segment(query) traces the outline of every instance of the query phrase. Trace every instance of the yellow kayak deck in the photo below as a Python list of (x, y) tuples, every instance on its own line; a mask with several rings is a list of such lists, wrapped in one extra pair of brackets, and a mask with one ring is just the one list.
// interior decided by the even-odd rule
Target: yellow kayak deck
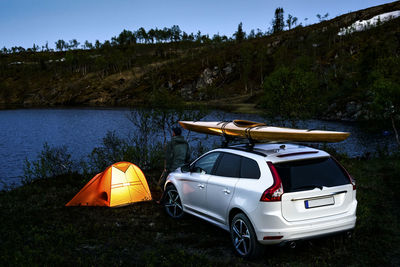
[(244, 138), (257, 141), (277, 141), (312, 142), (339, 142), (344, 140), (349, 137), (350, 133), (345, 132), (299, 129), (279, 127), (269, 126), (263, 123), (241, 120), (235, 120), (231, 122), (201, 121), (179, 121), (179, 123), (183, 128), (188, 130), (206, 134), (217, 135), (231, 137)]

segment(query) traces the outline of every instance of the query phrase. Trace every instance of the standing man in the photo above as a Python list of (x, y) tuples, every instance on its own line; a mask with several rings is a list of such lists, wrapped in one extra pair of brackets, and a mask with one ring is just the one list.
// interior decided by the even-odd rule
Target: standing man
[(166, 163), (165, 168), (160, 178), (159, 185), (163, 191), (164, 189), (164, 185), (167, 177), (169, 173), (180, 167), (186, 163), (189, 163), (190, 159), (190, 155), (189, 146), (187, 142), (181, 134), (181, 129), (175, 126), (172, 130), (172, 136), (171, 141), (167, 144), (165, 158)]

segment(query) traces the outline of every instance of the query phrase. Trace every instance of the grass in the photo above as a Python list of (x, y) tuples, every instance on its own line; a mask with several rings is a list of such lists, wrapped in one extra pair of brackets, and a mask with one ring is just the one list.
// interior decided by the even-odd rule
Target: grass
[[(119, 208), (81, 207), (64, 207), (65, 203), (69, 201), (90, 178), (77, 175), (62, 176), (44, 180), (38, 180), (28, 185), (0, 193), (0, 265), (20, 266), (35, 265), (101, 266), (106, 265), (118, 266), (122, 265), (157, 266), (208, 266), (255, 266), (268, 265), (277, 266), (344, 265), (367, 266), (377, 265), (400, 266), (399, 210), (400, 204), (396, 196), (400, 189), (398, 177), (400, 170), (399, 158), (391, 159), (358, 160), (347, 159), (343, 162), (353, 176), (357, 178), (358, 219), (353, 239), (346, 239), (339, 236), (323, 238), (301, 243), (295, 249), (268, 246), (260, 259), (253, 261), (244, 261), (236, 257), (231, 249), (230, 238), (228, 233), (208, 223), (189, 215), (180, 220), (174, 220), (168, 217), (162, 207), (152, 202), (143, 202)], [(159, 173), (146, 173), (154, 199), (159, 199), (160, 193), (152, 182)]]

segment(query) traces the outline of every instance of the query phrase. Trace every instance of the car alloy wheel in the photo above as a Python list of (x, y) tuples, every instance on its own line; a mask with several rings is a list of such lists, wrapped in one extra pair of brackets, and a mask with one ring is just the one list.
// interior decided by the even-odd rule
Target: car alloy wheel
[(243, 213), (238, 213), (240, 214), (235, 215), (231, 222), (230, 230), (231, 236), (232, 241), (235, 252), (240, 256), (244, 258), (254, 258), (258, 257), (262, 250), (262, 245), (258, 242), (253, 228), (249, 220)]
[(184, 215), (182, 204), (178, 193), (175, 187), (173, 186), (169, 186), (166, 191), (165, 194), (166, 194), (166, 198), (164, 204), (166, 211), (171, 217), (176, 218), (180, 218)]
[(236, 250), (240, 255), (244, 256), (248, 254), (251, 245), (250, 242), (250, 234), (247, 226), (243, 220), (239, 219), (234, 222), (234, 223), (232, 227), (233, 233), (233, 240), (234, 246)]

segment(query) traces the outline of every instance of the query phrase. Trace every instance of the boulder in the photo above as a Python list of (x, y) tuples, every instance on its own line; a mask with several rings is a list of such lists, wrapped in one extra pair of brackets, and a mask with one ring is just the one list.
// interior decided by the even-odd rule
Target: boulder
[(232, 73), (233, 71), (233, 67), (229, 62), (225, 68), (223, 68), (223, 70), (225, 75), (228, 75)]
[(182, 98), (186, 100), (192, 100), (194, 95), (195, 87), (191, 84), (186, 84), (181, 88), (180, 93)]

